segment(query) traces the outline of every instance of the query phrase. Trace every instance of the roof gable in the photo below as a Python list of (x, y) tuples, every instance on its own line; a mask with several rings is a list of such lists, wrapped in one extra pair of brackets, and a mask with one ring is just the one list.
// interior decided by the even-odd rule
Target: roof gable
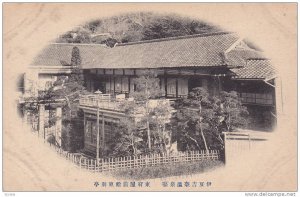
[(246, 62), (245, 66), (243, 68), (239, 68), (231, 69), (232, 72), (235, 73), (236, 76), (233, 78), (238, 79), (259, 79), (266, 80), (275, 77), (276, 73), (276, 71), (274, 67), (272, 65), (269, 59), (248, 59)]

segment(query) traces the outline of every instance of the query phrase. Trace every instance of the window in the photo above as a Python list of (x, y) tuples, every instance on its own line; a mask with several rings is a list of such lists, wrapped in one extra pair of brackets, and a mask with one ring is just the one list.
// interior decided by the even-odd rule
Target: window
[(135, 78), (130, 78), (130, 92), (134, 92), (136, 87), (135, 86), (134, 82)]
[(111, 78), (110, 89), (112, 94), (113, 92), (114, 94), (114, 80), (115, 79)]
[(123, 70), (121, 69), (115, 69), (114, 72), (115, 75), (123, 75)]
[(85, 140), (86, 142), (90, 142), (91, 138), (91, 121), (86, 121), (85, 130)]
[(112, 123), (110, 122), (105, 122), (105, 142), (107, 142), (111, 140), (113, 138), (112, 133)]
[(165, 91), (165, 82), (164, 78), (160, 78), (160, 87), (162, 92), (162, 96), (165, 96), (166, 92)]
[(91, 135), (91, 142), (92, 144), (96, 144), (97, 140), (97, 133), (96, 122), (90, 122), (92, 123), (92, 127), (91, 132), (92, 130)]
[(129, 86), (128, 82), (128, 78), (127, 77), (123, 77), (122, 80), (122, 92), (127, 93), (129, 92), (129, 87), (128, 84)]
[(174, 78), (168, 78), (167, 81), (167, 96), (170, 97), (176, 97), (176, 79)]
[(120, 77), (116, 77), (118, 78), (115, 78), (115, 92), (116, 92), (120, 93), (122, 89), (122, 79)]
[(178, 95), (179, 97), (183, 97), (188, 95), (188, 80), (186, 79), (178, 79)]
[(110, 79), (109, 79), (105, 82), (106, 86), (105, 84), (106, 88), (106, 93), (109, 94), (111, 89), (110, 83)]
[(124, 73), (125, 71), (125, 75), (134, 75), (134, 70), (132, 69), (125, 69)]

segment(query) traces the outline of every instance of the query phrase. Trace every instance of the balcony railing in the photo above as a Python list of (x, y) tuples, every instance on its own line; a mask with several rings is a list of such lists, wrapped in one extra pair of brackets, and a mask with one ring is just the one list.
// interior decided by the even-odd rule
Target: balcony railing
[(85, 95), (80, 97), (79, 104), (82, 106), (90, 107), (95, 108), (99, 107), (101, 109), (113, 110), (118, 111), (122, 111), (121, 106), (120, 108), (121, 100), (123, 99), (114, 98), (109, 94), (101, 94), (97, 95), (93, 94), (94, 95)]
[(272, 94), (262, 93), (240, 93), (241, 102), (246, 104), (250, 104), (267, 105), (274, 105), (274, 102)]

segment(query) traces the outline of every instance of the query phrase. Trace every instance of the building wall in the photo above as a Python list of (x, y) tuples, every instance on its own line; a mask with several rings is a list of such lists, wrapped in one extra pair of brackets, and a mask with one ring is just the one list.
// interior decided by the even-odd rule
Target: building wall
[(269, 131), (273, 130), (276, 125), (276, 112), (275, 105), (276, 107), (275, 92), (275, 88), (267, 84), (260, 80), (252, 81), (248, 81), (244, 80), (242, 81), (234, 81), (236, 89), (236, 91), (240, 93), (240, 98), (241, 96), (242, 101), (247, 108), (249, 113), (250, 121), (247, 128), (255, 130), (264, 130)]
[[(222, 89), (222, 81), (218, 80), (214, 77), (205, 75), (205, 76), (194, 74), (196, 73), (191, 73), (179, 74), (174, 68), (174, 71), (167, 74), (161, 71), (159, 73), (158, 77), (160, 80), (160, 85), (162, 92), (162, 96), (165, 96), (169, 98), (187, 97), (188, 93), (195, 87), (202, 87), (207, 88), (210, 94), (215, 95)], [(109, 94), (125, 94), (128, 96), (129, 93), (134, 91), (134, 79), (138, 77), (139, 74), (142, 74), (142, 70), (118, 70), (106, 69), (101, 71), (94, 70), (90, 72), (85, 74), (85, 77), (87, 88), (89, 91), (93, 92), (99, 89), (101, 92)]]
[[(275, 101), (274, 88), (268, 85), (261, 80), (232, 80), (230, 76), (218, 75), (205, 73), (204, 71), (198, 70), (192, 72), (186, 70), (184, 71), (176, 69), (164, 71), (158, 70), (158, 77), (160, 80), (160, 85), (162, 92), (162, 96), (166, 96), (168, 98), (173, 98), (186, 97), (191, 90), (196, 87), (203, 87), (207, 89), (210, 95), (218, 95), (222, 90), (227, 91), (237, 91), (243, 103), (249, 110), (252, 121), (249, 125), (254, 124), (258, 125), (258, 129), (272, 129), (277, 122), (274, 118), (275, 112)], [(102, 92), (112, 94), (126, 94), (128, 97), (128, 93), (134, 91), (134, 85), (133, 80), (140, 74), (142, 74), (142, 70), (111, 70), (95, 71), (87, 75), (88, 84), (91, 84), (90, 89), (95, 91), (95, 84), (100, 83), (106, 84), (101, 89)], [(248, 127), (255, 129), (252, 125)]]
[[(93, 111), (93, 113), (88, 112), (84, 112), (84, 151), (93, 155), (96, 155), (97, 139), (97, 120), (96, 111)], [(117, 115), (112, 115), (112, 116), (105, 112), (104, 117), (104, 136), (103, 133), (103, 117), (100, 113), (99, 124), (99, 135), (100, 155), (102, 155), (108, 147), (108, 145), (109, 141), (113, 138), (114, 134), (114, 128), (113, 130), (114, 124), (116, 124), (119, 120)], [(121, 116), (119, 116), (119, 118), (121, 118)]]

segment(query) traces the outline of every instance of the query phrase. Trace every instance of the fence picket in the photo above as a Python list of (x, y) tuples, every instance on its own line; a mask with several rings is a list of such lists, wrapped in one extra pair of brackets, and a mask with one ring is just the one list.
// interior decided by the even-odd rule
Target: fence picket
[(85, 169), (93, 171), (94, 173), (97, 172), (110, 171), (126, 169), (146, 167), (159, 165), (170, 164), (175, 164), (179, 162), (187, 163), (188, 162), (208, 160), (216, 160), (220, 159), (220, 150), (201, 150), (185, 152), (180, 152), (169, 154), (171, 153), (164, 153), (160, 154), (154, 153), (148, 155), (128, 156), (113, 158), (108, 158), (104, 159), (102, 158), (97, 161), (96, 159), (88, 159), (77, 153), (70, 153), (61, 149), (62, 148), (53, 147), (56, 152), (63, 157), (79, 166), (80, 169)]

